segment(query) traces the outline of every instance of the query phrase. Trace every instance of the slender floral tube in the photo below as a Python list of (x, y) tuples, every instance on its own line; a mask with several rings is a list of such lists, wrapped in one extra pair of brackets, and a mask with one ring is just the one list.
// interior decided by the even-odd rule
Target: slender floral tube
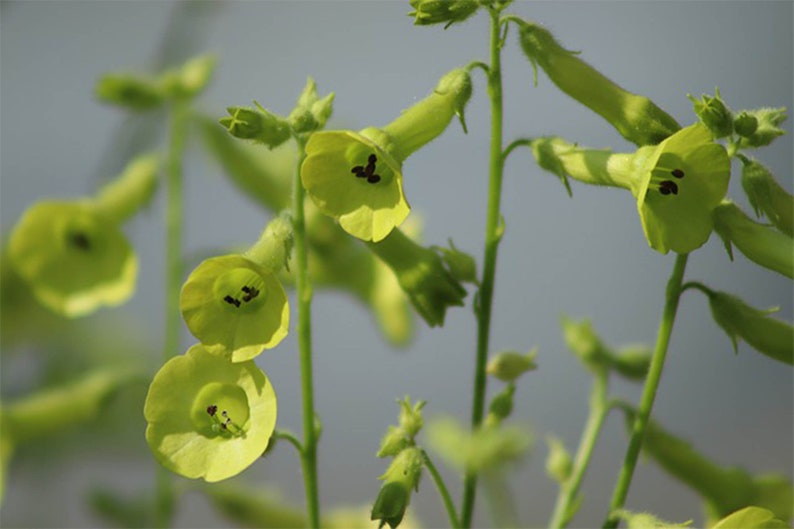
[(678, 123), (668, 114), (646, 97), (628, 92), (603, 75), (572, 52), (562, 47), (548, 30), (534, 23), (522, 21), (519, 35), (522, 48), (534, 67), (539, 65), (560, 90), (600, 115), (616, 128), (623, 137), (638, 145), (657, 144), (680, 129)]
[(159, 157), (154, 154), (137, 157), (124, 170), (120, 176), (107, 184), (95, 195), (95, 202), (98, 208), (108, 217), (120, 223), (128, 219), (145, 205), (149, 203), (157, 187), (157, 175), (160, 165)]

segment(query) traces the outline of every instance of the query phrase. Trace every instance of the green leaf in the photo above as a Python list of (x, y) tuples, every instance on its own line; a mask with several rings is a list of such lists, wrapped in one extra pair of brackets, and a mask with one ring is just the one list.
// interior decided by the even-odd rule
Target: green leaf
[(787, 523), (775, 517), (774, 513), (766, 509), (753, 506), (749, 506), (733, 513), (727, 516), (712, 526), (712, 529), (785, 529), (790, 527)]

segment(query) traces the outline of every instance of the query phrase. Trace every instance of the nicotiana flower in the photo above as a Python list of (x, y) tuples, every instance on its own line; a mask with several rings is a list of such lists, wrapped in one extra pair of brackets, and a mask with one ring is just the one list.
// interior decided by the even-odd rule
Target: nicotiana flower
[(402, 163), (412, 153), (441, 134), (456, 114), (463, 123), (463, 110), (471, 94), (471, 82), (467, 69), (456, 69), (445, 75), (439, 82), (432, 94), (403, 112), (396, 120), (380, 129), (372, 127), (366, 128), (357, 133), (352, 131), (325, 131), (311, 134), (306, 146), (306, 157), (301, 169), (302, 182), (309, 196), (323, 213), (337, 219), (344, 230), (361, 240), (379, 242), (406, 219), (410, 210), (402, 189)]
[(155, 376), (151, 384), (145, 401), (144, 414), (147, 422), (146, 439), (156, 459), (169, 470), (189, 478), (202, 478), (208, 482), (216, 482), (233, 476), (241, 472), (263, 454), (274, 431), (277, 416), (276, 395), (266, 375), (252, 361), (233, 363), (207, 352), (203, 345), (193, 345), (184, 355), (171, 358)]
[(9, 259), (16, 272), (26, 281), (37, 300), (54, 311), (68, 317), (84, 316), (105, 305), (114, 306), (124, 302), (133, 294), (137, 272), (137, 259), (119, 225), (150, 199), (156, 181), (157, 159), (151, 156), (144, 156), (131, 163), (118, 179), (109, 183), (95, 198), (70, 201), (40, 201), (29, 208), (12, 231), (9, 242)]
[(180, 306), (183, 317), (192, 334), (201, 341), (206, 350), (233, 362), (246, 361), (258, 355), (266, 348), (273, 348), (287, 335), (289, 322), (289, 309), (286, 293), (273, 271), (241, 255), (226, 255), (205, 260), (190, 274), (181, 291)]
[(681, 130), (655, 146), (642, 147), (632, 154), (613, 154), (608, 151), (583, 149), (557, 138), (541, 138), (532, 142), (533, 152), (540, 166), (553, 171), (560, 176), (568, 176), (589, 184), (613, 186), (631, 190), (637, 201), (637, 207), (646, 238), (651, 247), (662, 253), (672, 250), (678, 253), (687, 253), (700, 247), (706, 242), (713, 229), (712, 212), (726, 194), (730, 175), (730, 160), (723, 146), (713, 142), (709, 131), (703, 124), (695, 124)]

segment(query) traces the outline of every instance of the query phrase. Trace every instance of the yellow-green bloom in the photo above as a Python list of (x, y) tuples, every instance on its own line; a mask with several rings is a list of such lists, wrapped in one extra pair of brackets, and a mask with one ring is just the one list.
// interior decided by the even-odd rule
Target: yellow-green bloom
[(311, 136), (306, 146), (306, 158), (301, 169), (302, 182), (314, 202), (322, 212), (337, 219), (344, 230), (361, 240), (377, 242), (383, 239), (408, 216), (410, 209), (403, 192), (402, 183), (401, 163), (380, 146), (371, 138), (373, 130), (366, 129), (358, 133), (347, 131), (335, 131), (317, 132)]
[(410, 503), (412, 490), (418, 490), (419, 481), (424, 463), (424, 456), (419, 448), (409, 446), (397, 454), (385, 473), (379, 477), (384, 483), (373, 506), (370, 518), (374, 520), (380, 520), (379, 529), (387, 524), (394, 529), (400, 524)]
[(286, 293), (273, 271), (241, 255), (226, 255), (205, 260), (190, 274), (181, 291), (180, 306), (183, 317), (192, 334), (201, 341), (207, 351), (235, 362), (246, 361), (260, 354), (263, 349), (275, 347), (287, 334), (289, 322), (289, 309)]
[(146, 439), (156, 459), (169, 470), (189, 478), (202, 478), (209, 482), (215, 482), (237, 475), (259, 458), (266, 449), (275, 427), (277, 414), (276, 395), (266, 375), (252, 361), (233, 363), (207, 352), (202, 345), (194, 345), (183, 355), (170, 359), (155, 376), (151, 384), (145, 401), (144, 414), (147, 422)]
[(41, 201), (28, 209), (12, 232), (9, 243), (9, 256), (16, 272), (28, 283), (34, 296), (45, 306), (67, 317), (77, 317), (87, 315), (102, 306), (115, 306), (127, 301), (134, 291), (138, 265), (135, 254), (118, 225), (90, 201)]
[(379, 242), (404, 221), (410, 210), (402, 189), (402, 164), (409, 155), (441, 134), (456, 115), (463, 121), (463, 111), (472, 91), (469, 73), (464, 69), (455, 69), (442, 77), (432, 94), (404, 111), (396, 120), (381, 128), (368, 127), (357, 133), (352, 131), (325, 131), (312, 134), (306, 145), (306, 158), (301, 167), (302, 183), (311, 199), (323, 213), (338, 220), (343, 230), (364, 241)]
[(585, 149), (556, 138), (540, 138), (532, 142), (533, 153), (541, 166), (563, 178), (569, 176), (584, 183), (626, 188), (630, 190), (636, 198), (638, 212), (647, 241), (652, 248), (662, 253), (672, 250), (678, 253), (688, 253), (705, 244), (713, 229), (712, 212), (726, 194), (730, 175), (730, 160), (723, 146), (713, 142), (709, 131), (703, 124), (695, 124), (680, 130), (656, 146), (642, 147), (632, 154), (614, 154), (606, 150)]

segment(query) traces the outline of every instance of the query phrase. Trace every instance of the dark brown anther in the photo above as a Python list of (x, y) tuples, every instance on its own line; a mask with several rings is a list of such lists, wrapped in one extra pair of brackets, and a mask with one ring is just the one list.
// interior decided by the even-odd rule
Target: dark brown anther
[(217, 410), (217, 405), (213, 405), (215, 404), (208, 406), (206, 410), (207, 412), (210, 416), (214, 416), (216, 414)]
[(667, 195), (671, 194), (676, 195), (678, 194), (678, 186), (672, 181), (667, 180), (662, 182), (661, 182), (659, 186), (659, 190), (662, 195)]
[(680, 169), (674, 169), (671, 173), (674, 177), (679, 179), (684, 177), (685, 175), (685, 173)]
[(91, 246), (88, 237), (84, 233), (80, 232), (75, 232), (70, 234), (69, 241), (72, 245), (81, 250), (86, 251), (90, 250)]
[(359, 178), (366, 178), (368, 183), (374, 184), (380, 181), (381, 179), (380, 175), (375, 174), (375, 165), (377, 161), (377, 156), (374, 154), (370, 154), (368, 158), (368, 163), (366, 167), (362, 166), (356, 166), (351, 169), (351, 173), (355, 174)]
[(257, 297), (260, 292), (257, 288), (253, 287), (244, 286), (240, 289), (246, 294), (242, 298), (242, 302), (250, 302), (253, 298)]
[(375, 154), (371, 154), (368, 158), (368, 165), (369, 165), (373, 166), (373, 170), (375, 164), (377, 160), (377, 158)]
[(235, 307), (239, 307), (241, 302), (237, 299), (229, 295), (227, 295), (222, 299), (228, 303), (235, 306)]
[(376, 174), (372, 174), (367, 177), (367, 181), (372, 184), (379, 182), (381, 178), (379, 175)]

